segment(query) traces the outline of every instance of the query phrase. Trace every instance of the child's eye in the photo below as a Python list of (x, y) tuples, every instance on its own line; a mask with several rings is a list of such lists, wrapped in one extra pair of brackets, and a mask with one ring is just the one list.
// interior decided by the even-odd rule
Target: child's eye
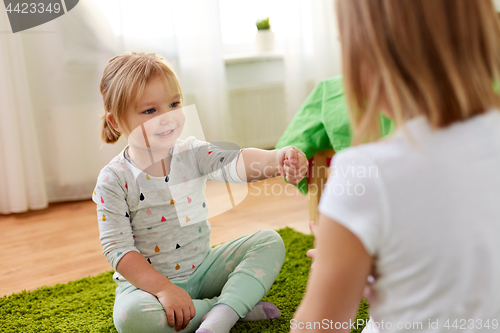
[(143, 112), (143, 113), (147, 114), (151, 114), (155, 112), (157, 110), (153, 109), (149, 109)]
[(175, 107), (179, 106), (180, 102), (175, 102), (171, 104), (170, 107), (173, 108), (177, 108)]

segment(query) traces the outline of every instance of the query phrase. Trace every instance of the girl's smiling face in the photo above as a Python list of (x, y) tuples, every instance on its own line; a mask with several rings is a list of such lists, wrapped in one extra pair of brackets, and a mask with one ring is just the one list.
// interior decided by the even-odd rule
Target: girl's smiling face
[(149, 146), (153, 152), (160, 152), (172, 148), (182, 132), (185, 121), (185, 117), (182, 108), (182, 102), (180, 94), (175, 88), (173, 84), (168, 84), (165, 79), (160, 77), (152, 80), (148, 82), (138, 103), (136, 108), (132, 105), (126, 110), (126, 122), (128, 129), (122, 132), (127, 138), (129, 145), (135, 149), (147, 149)]

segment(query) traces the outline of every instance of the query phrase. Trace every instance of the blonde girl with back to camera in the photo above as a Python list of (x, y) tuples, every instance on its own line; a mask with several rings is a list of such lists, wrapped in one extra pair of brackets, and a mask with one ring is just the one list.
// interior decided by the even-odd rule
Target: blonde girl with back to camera
[(238, 320), (251, 320), (274, 319), (281, 315), (275, 304), (260, 301), (270, 288), (279, 272), (285, 257), (285, 248), (281, 238), (274, 230), (262, 230), (211, 249), (210, 242), (210, 223), (206, 220), (208, 208), (204, 194), (206, 180), (239, 183), (283, 175), (292, 183), (298, 183), (305, 174), (307, 160), (301, 151), (293, 147), (270, 151), (257, 149), (225, 150), (191, 136), (184, 140), (179, 139), (185, 124), (182, 91), (178, 80), (169, 63), (156, 54), (134, 53), (113, 57), (105, 69), (101, 84), (104, 106), (102, 138), (107, 143), (115, 143), (122, 134), (128, 139), (128, 146), (100, 171), (93, 197), (96, 203), (101, 243), (104, 254), (116, 272), (112, 278), (118, 284), (113, 314), (114, 323), (119, 332), (170, 332), (227, 333)]
[[(314, 262), (304, 298), (291, 323), (291, 332), (322, 332), (326, 325), (339, 332), (349, 331), (369, 276), (372, 276), (369, 297), (372, 325), (367, 329), (379, 329), (383, 332), (495, 332), (499, 330), (500, 310), (500, 206), (497, 201), (500, 196), (500, 97), (494, 88), (500, 81), (500, 30), (498, 18), (491, 0), (337, 0), (337, 8), (342, 54), (345, 91), (354, 130), (355, 144), (367, 143), (338, 152), (331, 163), (335, 170), (344, 170), (330, 176), (320, 202)], [(380, 110), (394, 119), (398, 130), (388, 139), (370, 143), (378, 138)], [(362, 195), (349, 196), (339, 191), (348, 185), (364, 189)], [(379, 171), (370, 177), (362, 176), (374, 168)]]

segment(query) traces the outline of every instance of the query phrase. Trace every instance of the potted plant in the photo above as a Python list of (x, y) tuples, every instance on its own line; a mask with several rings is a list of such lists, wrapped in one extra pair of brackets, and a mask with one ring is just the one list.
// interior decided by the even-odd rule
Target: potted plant
[(256, 41), (257, 50), (260, 52), (272, 51), (274, 48), (275, 39), (275, 35), (273, 31), (271, 31), (271, 26), (269, 22), (269, 16), (265, 19), (256, 21), (256, 26), (258, 30), (255, 41)]

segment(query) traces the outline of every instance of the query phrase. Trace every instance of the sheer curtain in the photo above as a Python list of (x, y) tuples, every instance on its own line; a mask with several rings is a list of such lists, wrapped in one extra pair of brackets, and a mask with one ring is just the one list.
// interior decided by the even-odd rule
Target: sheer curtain
[(176, 42), (178, 48), (179, 66), (179, 72), (181, 83), (186, 99), (186, 104), (195, 104), (205, 133), (206, 140), (214, 142), (233, 142), (234, 130), (230, 125), (230, 119), (226, 92), (225, 65), (223, 61), (220, 20), (219, 0), (176, 0), (173, 7)]
[(287, 114), (287, 123), (291, 120), (306, 98), (311, 90), (322, 80), (341, 74), (341, 55), (334, 6), (334, 1), (326, 0), (309, 1), (301, 0), (288, 0), (283, 5), (286, 10), (286, 36), (284, 56), (285, 70), (285, 82)]
[[(28, 77), (25, 68), (25, 58), (22, 45), (22, 36), (6, 33), (0, 33), (0, 90), (1, 94), (0, 101), (0, 213), (21, 212), (30, 209), (39, 209), (47, 207), (47, 196), (40, 151), (36, 137), (36, 129), (33, 117), (33, 108), (30, 99), (30, 93), (28, 89)], [(10, 31), (9, 23), (6, 12), (0, 10), (0, 31)], [(21, 86), (25, 89), (17, 89)]]
[[(116, 53), (115, 40), (104, 18), (96, 11), (91, 1), (82, 1), (71, 11), (57, 19), (24, 32), (14, 34), (6, 33), (0, 34), (0, 132), (1, 137), (0, 170), (0, 213), (20, 212), (47, 207), (48, 202), (85, 199), (90, 198), (99, 170), (124, 144), (101, 148), (99, 136), (99, 115), (102, 110), (102, 99), (99, 92), (99, 82), (103, 69), (110, 57)], [(2, 31), (11, 31), (6, 17), (1, 17)]]

